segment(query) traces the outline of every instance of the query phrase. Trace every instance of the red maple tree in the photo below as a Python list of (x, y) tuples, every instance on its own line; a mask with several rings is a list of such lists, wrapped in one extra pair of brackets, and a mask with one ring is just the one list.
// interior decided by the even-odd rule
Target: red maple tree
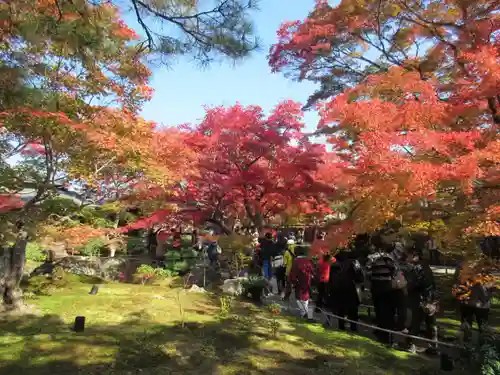
[(420, 221), (444, 220), (447, 225), (446, 233), (451, 240), (472, 233), (479, 235), (499, 235), (498, 210), (500, 176), (499, 172), (500, 75), (499, 5), (497, 1), (485, 0), (472, 2), (456, 0), (415, 2), (410, 0), (371, 0), (361, 3), (351, 0), (344, 0), (332, 7), (325, 1), (318, 1), (307, 20), (285, 23), (278, 32), (278, 43), (271, 48), (270, 63), (275, 71), (287, 70), (299, 78), (321, 83), (319, 91), (310, 98), (309, 105), (323, 99), (319, 106), (321, 117), (320, 128), (329, 134), (333, 149), (340, 161), (334, 169), (337, 176), (340, 169), (345, 177), (334, 185), (342, 185), (343, 198), (350, 204), (349, 217), (334, 236), (345, 239), (352, 232), (362, 233), (372, 230), (395, 218), (409, 224)]
[(225, 220), (237, 218), (246, 219), (255, 227), (261, 229), (271, 217), (280, 213), (293, 203), (308, 202), (308, 207), (320, 204), (331, 190), (316, 180), (315, 175), (323, 161), (325, 151), (323, 146), (311, 143), (303, 134), (304, 126), (300, 104), (292, 101), (285, 101), (274, 108), (270, 115), (266, 117), (261, 108), (256, 106), (244, 107), (238, 104), (231, 107), (220, 107), (208, 110), (204, 119), (194, 130), (191, 143), (200, 156), (199, 175), (191, 179), (190, 185), (194, 194), (193, 199), (201, 203), (201, 208), (207, 217), (225, 226)]
[[(196, 221), (210, 221), (218, 225), (227, 233), (231, 232), (235, 219), (247, 220), (249, 224), (261, 229), (270, 218), (286, 210), (293, 203), (309, 212), (313, 210), (328, 209), (323, 203), (331, 192), (331, 188), (315, 179), (325, 155), (324, 147), (310, 142), (302, 131), (304, 127), (299, 103), (287, 101), (279, 104), (267, 118), (262, 109), (256, 106), (245, 107), (239, 104), (229, 107), (217, 107), (206, 111), (205, 119), (195, 126), (185, 126), (184, 143), (196, 156), (196, 161), (186, 179), (185, 183), (166, 195), (164, 189), (148, 186), (144, 197), (165, 199), (172, 203), (177, 203), (179, 209), (170, 215), (182, 215)], [(152, 224), (147, 218), (143, 223)]]

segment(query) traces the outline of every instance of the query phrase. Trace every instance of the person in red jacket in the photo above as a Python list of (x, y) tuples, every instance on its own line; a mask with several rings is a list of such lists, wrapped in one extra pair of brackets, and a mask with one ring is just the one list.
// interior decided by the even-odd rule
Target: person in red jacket
[(306, 250), (302, 246), (298, 246), (295, 250), (297, 255), (292, 266), (292, 269), (289, 275), (289, 282), (294, 289), (297, 302), (303, 318), (308, 318), (308, 307), (310, 295), (311, 281), (314, 274), (314, 266), (312, 260), (305, 256)]
[(316, 307), (319, 308), (323, 307), (327, 296), (328, 286), (330, 275), (331, 263), (335, 262), (335, 258), (332, 259), (331, 253), (326, 253), (319, 259), (317, 269), (318, 273), (317, 277), (318, 281), (318, 295), (316, 303)]

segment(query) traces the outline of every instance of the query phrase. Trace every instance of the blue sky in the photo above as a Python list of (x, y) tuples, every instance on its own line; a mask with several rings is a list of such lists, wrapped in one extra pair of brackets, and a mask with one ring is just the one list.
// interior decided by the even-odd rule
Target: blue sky
[[(232, 105), (238, 101), (244, 105), (259, 105), (266, 111), (271, 110), (280, 100), (291, 99), (304, 103), (309, 95), (313, 92), (315, 86), (307, 82), (298, 83), (287, 79), (280, 73), (271, 74), (266, 57), (270, 45), (276, 41), (276, 30), (283, 21), (304, 19), (313, 6), (315, 0), (263, 0), (260, 4), (260, 11), (254, 14), (255, 27), (262, 42), (262, 49), (236, 66), (232, 66), (230, 63), (216, 64), (207, 69), (200, 70), (196, 65), (180, 58), (168, 68), (160, 67), (153, 70), (152, 87), (156, 90), (152, 101), (146, 104), (143, 113), (144, 117), (164, 125), (175, 125), (189, 122), (193, 123), (203, 118), (204, 113), (203, 106)], [(305, 119), (308, 131), (315, 130), (318, 118), (315, 112), (306, 112)]]

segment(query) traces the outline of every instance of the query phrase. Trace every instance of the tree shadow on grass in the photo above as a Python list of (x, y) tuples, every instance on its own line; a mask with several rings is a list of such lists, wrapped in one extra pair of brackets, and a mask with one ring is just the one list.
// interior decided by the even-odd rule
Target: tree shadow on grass
[(325, 348), (329, 353), (333, 353), (335, 357), (343, 359), (347, 367), (355, 365), (355, 362), (362, 360), (364, 363), (364, 368), (376, 373), (378, 368), (387, 366), (390, 368), (397, 369), (401, 373), (410, 373), (419, 369), (424, 361), (429, 366), (439, 367), (439, 363), (436, 359), (421, 357), (417, 357), (408, 353), (390, 349), (383, 345), (367, 337), (357, 335), (352, 333), (327, 329), (318, 324), (307, 324), (297, 324), (293, 326), (292, 336), (299, 337), (313, 345)]
[(97, 325), (88, 320), (85, 332), (76, 333), (60, 318), (53, 315), (6, 317), (0, 320), (0, 374), (24, 374), (43, 375), (76, 374), (198, 374), (243, 375), (247, 374), (290, 375), (356, 374), (361, 373), (384, 374), (418, 374), (418, 361), (397, 355), (371, 340), (337, 332), (322, 332), (309, 324), (298, 322), (292, 318), (280, 317), (283, 327), (278, 337), (273, 336), (267, 324), (271, 317), (251, 305), (242, 303), (235, 306), (230, 315), (207, 322), (186, 322), (183, 327), (180, 321), (169, 325), (156, 324), (145, 310), (127, 315), (125, 320), (115, 325)]
[(172, 326), (155, 325), (151, 323), (146, 313), (133, 313), (125, 322), (116, 325), (104, 326), (93, 325), (89, 322), (85, 332), (75, 333), (58, 316), (28, 316), (4, 318), (0, 323), (1, 341), (11, 345), (0, 350), (0, 373), (11, 374), (116, 374), (139, 373), (146, 374), (195, 373), (216, 374), (218, 365), (227, 361), (228, 355), (235, 351), (244, 351), (252, 347), (251, 336), (242, 331), (244, 326), (230, 319), (203, 324), (187, 324), (183, 329), (179, 323)]

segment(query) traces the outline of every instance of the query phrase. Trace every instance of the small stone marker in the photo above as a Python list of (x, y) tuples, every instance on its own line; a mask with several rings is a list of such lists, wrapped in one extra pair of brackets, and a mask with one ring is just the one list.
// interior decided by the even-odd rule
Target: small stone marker
[(445, 353), (441, 353), (440, 360), (440, 366), (442, 371), (453, 371), (454, 367), (453, 359), (449, 355)]
[(200, 287), (195, 284), (194, 283), (188, 291), (192, 293), (206, 293), (206, 290), (202, 287)]
[(97, 294), (99, 289), (97, 285), (93, 285), (90, 292), (88, 293), (91, 295), (95, 295)]
[(85, 328), (85, 317), (83, 316), (77, 316), (75, 319), (74, 326), (73, 328), (74, 332), (83, 332)]

